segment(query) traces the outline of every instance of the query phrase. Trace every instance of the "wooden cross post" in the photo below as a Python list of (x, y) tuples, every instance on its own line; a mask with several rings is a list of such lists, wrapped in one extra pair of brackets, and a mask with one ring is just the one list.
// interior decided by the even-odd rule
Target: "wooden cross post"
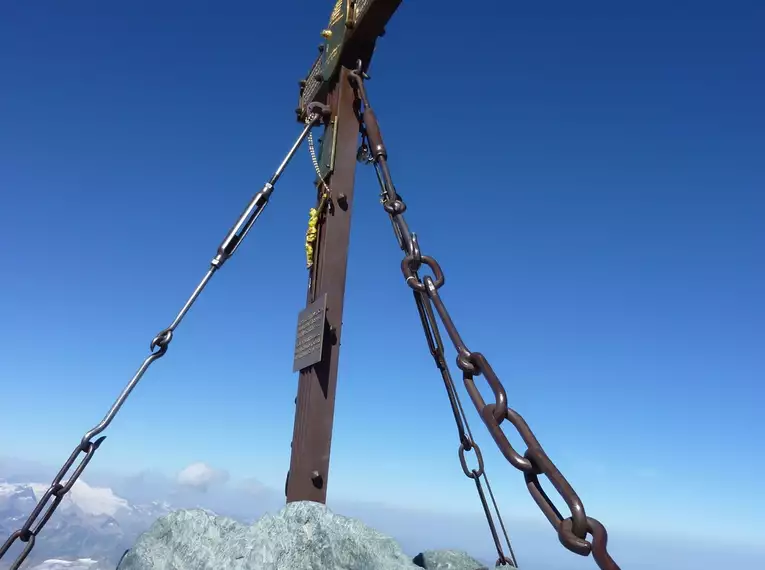
[[(297, 110), (299, 122), (305, 121), (308, 104), (315, 102), (327, 104), (331, 110), (317, 155), (321, 177), (331, 190), (331, 203), (324, 209), (314, 245), (315, 255), (310, 274), (307, 305), (298, 318), (294, 370), (300, 371), (290, 466), (285, 487), (286, 502), (303, 501), (326, 502), (328, 476), (342, 325), (342, 317), (357, 154), (359, 143), (359, 126), (354, 107), (354, 92), (347, 76), (360, 59), (363, 71), (368, 68), (377, 38), (384, 34), (385, 26), (402, 0), (337, 0), (328, 26), (321, 34), (325, 40), (307, 78), (301, 82), (300, 104)], [(317, 180), (317, 205), (325, 187)]]

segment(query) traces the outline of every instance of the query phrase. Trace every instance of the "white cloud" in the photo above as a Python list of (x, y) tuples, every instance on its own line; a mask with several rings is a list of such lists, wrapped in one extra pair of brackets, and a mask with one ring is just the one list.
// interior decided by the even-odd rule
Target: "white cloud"
[(250, 477), (239, 482), (238, 488), (245, 492), (255, 495), (270, 491), (271, 489), (254, 477)]
[(211, 485), (224, 482), (228, 480), (228, 473), (223, 470), (217, 470), (202, 462), (198, 462), (190, 465), (178, 473), (177, 478), (177, 482), (182, 485), (204, 491)]

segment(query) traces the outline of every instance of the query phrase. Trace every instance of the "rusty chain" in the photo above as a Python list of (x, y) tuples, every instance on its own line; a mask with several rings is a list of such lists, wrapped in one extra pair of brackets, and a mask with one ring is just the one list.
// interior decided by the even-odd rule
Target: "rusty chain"
[[(161, 358), (167, 351), (176, 329), (213, 276), (235, 252), (267, 205), (276, 183), (301, 144), (311, 131), (329, 112), (327, 105), (313, 104), (308, 108), (310, 115), (303, 130), (269, 181), (256, 193), (220, 245), (215, 256), (210, 263), (210, 267), (169, 327), (162, 330), (150, 343), (150, 352), (122, 391), (100, 423), (85, 433), (21, 528), (13, 532), (0, 547), (0, 560), (17, 540), (26, 545), (9, 569), (17, 570), (28, 556), (34, 547), (36, 538), (89, 463), (95, 452), (107, 437), (103, 436), (93, 439), (107, 429), (126, 400), (152, 363)], [(82, 453), (82, 458), (66, 483), (64, 479)]]
[[(505, 526), (486, 473), (481, 450), (474, 438), (444, 354), (444, 346), (438, 322), (435, 317), (432, 303), (426, 294), (413, 290), (413, 295), (422, 326), (430, 352), (443, 380), (457, 428), (460, 443), (458, 454), (461, 467), (465, 476), (473, 480), (498, 554), (496, 566), (508, 565), (517, 568), (517, 561)], [(363, 142), (357, 154), (357, 159), (360, 163), (373, 165), (381, 190), (381, 203), (385, 201), (385, 188), (383, 176), (368, 147), (365, 143), (367, 138), (363, 118), (357, 107), (357, 118), (359, 119)], [(509, 555), (505, 555), (497, 530), (493, 514), (488, 505), (481, 481), (482, 477), (490, 496), (496, 517), (501, 527)], [(388, 214), (401, 249), (406, 253), (407, 248), (392, 214)], [(477, 465), (473, 470), (468, 467), (465, 453), (471, 451), (475, 452)], [(411, 238), (414, 251), (418, 252), (416, 235), (412, 234)]]
[[(473, 480), (498, 554), (496, 566), (508, 565), (517, 568), (517, 563), (513, 549), (486, 472), (480, 447), (475, 441), (446, 361), (442, 339), (431, 301), (424, 293), (413, 291), (416, 306), (431, 354), (442, 377), (455, 421), (460, 442), (458, 453), (461, 467), (465, 476)], [(508, 548), (509, 557), (505, 555), (497, 530), (493, 514), (488, 505), (481, 481), (482, 477), (491, 499), (497, 519), (502, 529), (505, 542)], [(470, 470), (467, 464), (466, 452), (474, 451), (477, 467)]]
[[(411, 232), (403, 215), (407, 207), (394, 187), (387, 162), (387, 153), (376, 117), (369, 103), (364, 83), (367, 78), (359, 66), (349, 74), (361, 108), (359, 116), (366, 141), (364, 149), (358, 154), (361, 160), (375, 165), (381, 187), (381, 203), (391, 218), (397, 239), (405, 254), (400, 266), (406, 282), (415, 293), (434, 307), (457, 353), (457, 365), (462, 372), (464, 385), (475, 407), (500, 451), (511, 465), (523, 473), (527, 488), (534, 501), (556, 531), (561, 544), (570, 551), (583, 556), (591, 554), (600, 570), (621, 570), (607, 551), (607, 531), (599, 521), (586, 515), (583, 503), (573, 488), (544, 451), (533, 432), (520, 414), (508, 407), (506, 391), (484, 354), (470, 351), (461, 336), (439, 292), (445, 281), (444, 271), (433, 257), (422, 254), (415, 234)], [(566, 504), (570, 513), (565, 519), (541, 486), (540, 475), (546, 477)], [(514, 427), (528, 448), (522, 455), (514, 449), (501, 426), (506, 420)], [(485, 376), (495, 400), (487, 405), (474, 381), (477, 376)], [(419, 270), (425, 265), (434, 275), (420, 278)]]

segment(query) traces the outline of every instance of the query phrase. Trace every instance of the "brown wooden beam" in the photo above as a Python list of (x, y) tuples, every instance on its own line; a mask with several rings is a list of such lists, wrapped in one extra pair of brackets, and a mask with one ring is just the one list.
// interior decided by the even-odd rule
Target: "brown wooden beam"
[[(334, 133), (325, 130), (324, 146), (335, 142), (334, 163), (330, 165), (320, 156), (322, 174), (332, 191), (332, 207), (324, 216), (315, 245), (314, 259), (306, 309), (301, 315), (296, 343), (295, 367), (300, 369), (290, 466), (285, 487), (287, 502), (306, 500), (325, 503), (326, 499), (340, 346), (357, 151), (359, 142), (359, 127), (354, 90), (349, 80), (349, 72), (360, 60), (362, 70), (366, 70), (371, 60), (377, 38), (382, 35), (389, 20), (402, 0), (337, 0), (328, 27), (323, 34), (326, 40), (308, 76), (301, 83), (300, 102), (297, 111), (299, 121), (305, 121), (310, 102), (327, 103), (330, 107)], [(321, 323), (325, 326), (322, 338), (318, 327)]]
[(354, 109), (354, 92), (348, 79), (348, 68), (342, 67), (338, 81), (330, 94), (329, 101), (336, 128), (336, 155), (333, 173), (327, 179), (332, 192), (333, 207), (326, 214), (319, 228), (312, 279), (309, 288), (307, 303), (320, 299), (326, 294), (326, 326), (321, 362), (300, 371), (290, 466), (286, 487), (287, 502), (306, 500), (325, 503), (326, 499), (340, 347), (348, 252), (350, 234), (357, 152), (359, 141), (359, 124)]

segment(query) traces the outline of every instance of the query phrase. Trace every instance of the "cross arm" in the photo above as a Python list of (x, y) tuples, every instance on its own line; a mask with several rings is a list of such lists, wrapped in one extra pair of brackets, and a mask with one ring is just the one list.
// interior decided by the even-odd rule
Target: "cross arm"
[(337, 81), (341, 64), (353, 69), (357, 60), (361, 59), (364, 71), (368, 67), (377, 38), (384, 34), (386, 25), (403, 0), (336, 0), (328, 25), (322, 32), (323, 41), (319, 47), (319, 53), (308, 74), (300, 83), (299, 105), (296, 111), (298, 121), (303, 122), (305, 118), (307, 105), (313, 102), (326, 103), (328, 95)]

